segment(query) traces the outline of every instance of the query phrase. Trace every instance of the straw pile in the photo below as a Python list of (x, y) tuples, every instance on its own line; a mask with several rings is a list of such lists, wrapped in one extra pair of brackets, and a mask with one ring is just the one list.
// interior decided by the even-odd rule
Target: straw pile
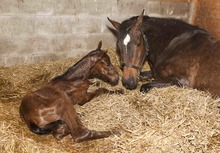
[[(26, 126), (21, 120), (18, 112), (20, 103), (23, 96), (28, 91), (37, 89), (42, 86), (52, 78), (57, 75), (62, 73), (70, 66), (83, 56), (77, 58), (60, 61), (43, 63), (25, 66), (17, 66), (6, 68), (0, 68), (0, 152), (32, 153), (43, 152), (43, 153), (88, 152), (129, 152), (136, 153), (147, 152), (151, 153), (164, 152), (220, 152), (220, 99), (216, 98), (212, 98), (210, 94), (196, 90), (184, 88), (170, 87), (158, 89), (152, 89), (149, 93), (145, 94), (140, 93), (138, 89), (133, 91), (125, 90), (125, 94), (121, 95), (103, 95), (94, 99), (90, 102), (81, 107), (76, 105), (77, 111), (82, 121), (86, 127), (96, 130), (110, 130), (117, 129), (121, 131), (121, 136), (112, 136), (108, 138), (92, 141), (79, 143), (75, 143), (70, 135), (59, 141), (55, 140), (51, 135), (37, 135), (30, 132)], [(108, 53), (111, 57), (112, 62), (118, 67), (118, 60), (114, 50), (109, 49)], [(112, 87), (98, 80), (92, 80), (101, 82), (100, 86), (103, 86), (112, 89), (118, 89), (123, 87), (120, 82), (117, 87)]]

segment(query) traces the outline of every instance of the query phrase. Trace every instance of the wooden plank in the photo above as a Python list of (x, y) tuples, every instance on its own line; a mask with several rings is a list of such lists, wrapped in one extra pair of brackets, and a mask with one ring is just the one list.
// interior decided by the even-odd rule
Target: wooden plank
[(194, 0), (192, 0), (161, 0), (161, 2), (190, 2)]
[(220, 7), (207, 7), (209, 8), (202, 6), (201, 6), (197, 7), (197, 8), (199, 15), (197, 16), (202, 16), (212, 18), (220, 19)]
[(215, 37), (220, 39), (220, 32), (216, 33), (215, 32)]
[(208, 30), (219, 32), (220, 32), (220, 20), (219, 19), (215, 19), (209, 20), (203, 17), (198, 17), (200, 18), (197, 18), (195, 25), (198, 25), (207, 29)]
[(194, 0), (193, 2), (195, 6), (194, 9), (195, 7), (193, 18), (193, 24), (198, 25), (206, 29), (212, 33), (215, 36), (220, 39), (220, 0)]
[(214, 37), (220, 40), (220, 32), (213, 31), (209, 31)]
[(203, 6), (210, 7), (208, 6), (214, 7), (212, 6), (219, 7), (220, 7), (220, 1), (218, 0), (199, 0), (198, 3), (198, 5)]

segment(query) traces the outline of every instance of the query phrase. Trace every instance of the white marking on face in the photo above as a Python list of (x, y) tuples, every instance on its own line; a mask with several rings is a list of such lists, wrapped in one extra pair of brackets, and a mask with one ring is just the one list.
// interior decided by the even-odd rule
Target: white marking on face
[(130, 37), (129, 34), (127, 34), (123, 42), (126, 47), (127, 45), (130, 41)]

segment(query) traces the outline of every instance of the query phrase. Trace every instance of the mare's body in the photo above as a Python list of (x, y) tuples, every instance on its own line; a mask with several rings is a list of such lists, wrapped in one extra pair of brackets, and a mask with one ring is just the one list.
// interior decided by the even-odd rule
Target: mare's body
[[(143, 76), (146, 78), (154, 77), (152, 82), (142, 85), (141, 90), (142, 91), (146, 92), (153, 87), (163, 87), (171, 85), (184, 86), (195, 88), (202, 90), (206, 90), (215, 95), (220, 96), (220, 42), (216, 39), (207, 31), (199, 27), (191, 25), (180, 20), (167, 18), (156, 18), (142, 15), (133, 17), (120, 23), (109, 19), (118, 32), (117, 37), (118, 38), (117, 45), (122, 58), (122, 62), (124, 63), (122, 80), (125, 87), (129, 89), (136, 89), (140, 76), (139, 76), (143, 63), (142, 61), (146, 60), (150, 66), (151, 73), (145, 73), (149, 76)], [(127, 36), (129, 36), (129, 42), (125, 41)]]

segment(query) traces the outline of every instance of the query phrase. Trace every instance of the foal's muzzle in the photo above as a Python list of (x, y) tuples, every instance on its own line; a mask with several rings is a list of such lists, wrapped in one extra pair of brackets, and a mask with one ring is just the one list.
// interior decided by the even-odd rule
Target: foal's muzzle
[(113, 79), (112, 78), (110, 83), (109, 81), (110, 85), (114, 86), (118, 84), (119, 80), (119, 76), (115, 76)]

